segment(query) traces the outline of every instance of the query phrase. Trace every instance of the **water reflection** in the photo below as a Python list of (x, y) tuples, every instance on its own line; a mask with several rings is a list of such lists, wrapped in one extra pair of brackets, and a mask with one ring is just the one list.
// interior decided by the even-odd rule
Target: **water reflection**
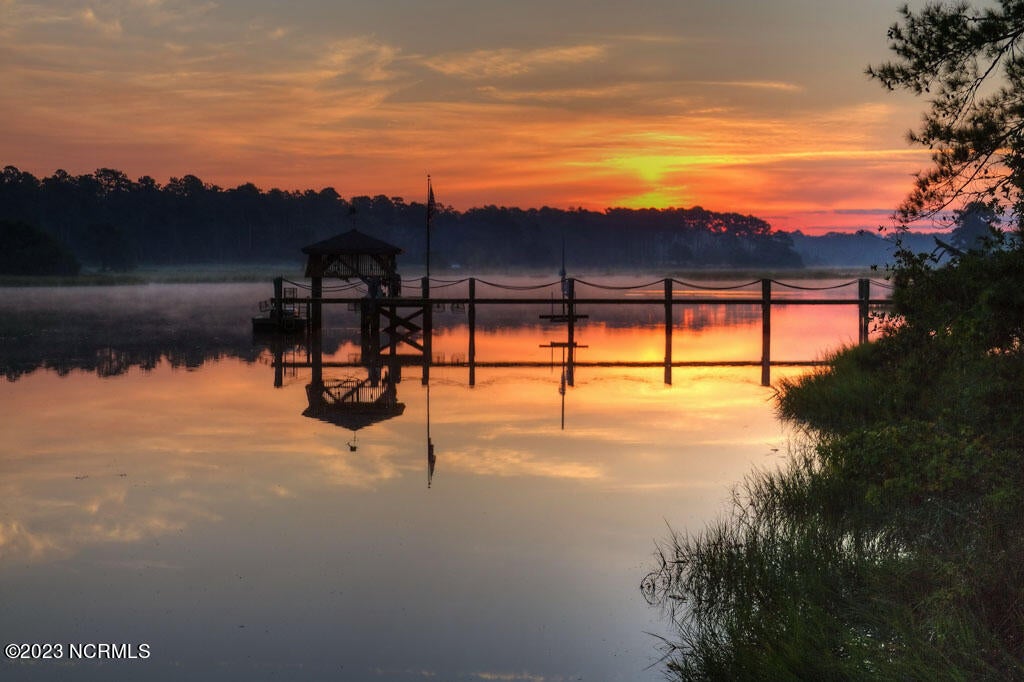
[[(17, 355), (34, 369), (0, 385), (0, 590), (0, 640), (150, 642), (154, 655), (143, 664), (24, 665), (0, 660), (0, 678), (16, 680), (345, 679), (658, 679), (658, 670), (644, 671), (657, 655), (648, 635), (663, 626), (636, 595), (636, 585), (662, 520), (698, 525), (718, 510), (727, 487), (754, 465), (771, 466), (784, 439), (754, 369), (677, 366), (671, 386), (663, 381), (664, 336), (657, 321), (626, 326), (593, 317), (576, 329), (579, 347), (570, 378), (562, 350), (539, 347), (565, 338), (561, 329), (537, 325), (478, 333), (478, 375), (469, 381), (466, 320), (449, 311), (435, 320), (435, 363), (426, 386), (416, 365), (363, 366), (358, 337), (342, 318), (329, 320), (320, 348), (320, 381), (314, 380), (313, 344), (251, 340), (248, 321), (253, 286), (178, 291), (113, 292), (108, 299), (87, 291), (49, 301), (35, 291), (33, 305), (66, 332), (32, 331), (43, 343), (17, 342)], [(757, 357), (757, 316), (751, 322), (676, 331), (676, 358)], [(803, 358), (857, 330), (850, 314), (789, 319), (801, 344), (786, 349)], [(94, 350), (142, 351), (104, 376), (97, 376)], [(34, 312), (19, 309), (6, 316), (18, 328), (32, 329)], [(594, 366), (604, 360), (649, 359), (651, 367)], [(187, 352), (202, 360), (186, 371), (169, 356)], [(782, 308), (775, 329), (787, 329)]]
[[(549, 678), (640, 679), (653, 651), (643, 632), (657, 626), (635, 600), (636, 573), (666, 512), (696, 519), (720, 497), (722, 486), (779, 438), (770, 416), (750, 420), (764, 405), (763, 388), (728, 374), (685, 377), (678, 385), (720, 387), (670, 394), (659, 378), (588, 369), (576, 395), (573, 428), (563, 436), (554, 413), (555, 384), (545, 368), (489, 369), (471, 390), (456, 368), (435, 368), (430, 390), (431, 438), (444, 442), (445, 483), (421, 498), (426, 386), (401, 383), (405, 414), (361, 429), (358, 450), (353, 453), (335, 425), (300, 417), (308, 374), (273, 391), (264, 368), (226, 359), (188, 374), (165, 367), (101, 381), (87, 375), (34, 374), (15, 385), (23, 428), (0, 416), (10, 450), (5, 453), (2, 506), (5, 531), (0, 570), (5, 596), (0, 635), (18, 640), (145, 638), (156, 652), (145, 669), (91, 668), (75, 672), (76, 679), (179, 679), (217, 669), (219, 679), (415, 679), (410, 669), (453, 680), (512, 674)], [(4, 670), (5, 679), (64, 679), (60, 669)], [(48, 415), (46, 429), (30, 415)], [(54, 389), (67, 401), (49, 403)], [(89, 414), (74, 406), (90, 400)]]
[[(254, 339), (248, 329), (254, 301), (265, 291), (260, 284), (165, 285), (23, 290), (0, 301), (4, 350), (0, 358), (0, 370), (10, 382), (43, 368), (65, 375), (76, 370), (92, 371), (101, 377), (118, 376), (135, 367), (150, 371), (163, 361), (176, 368), (195, 369), (207, 362), (231, 357), (254, 363), (277, 354), (273, 337)], [(466, 310), (435, 311), (431, 355), (437, 364), (468, 365), (471, 377), (476, 366), (502, 363), (553, 363), (555, 358), (539, 351), (538, 342), (550, 337), (550, 327), (528, 323), (547, 311), (539, 306), (480, 306), (473, 324), (478, 335), (471, 339)], [(760, 352), (758, 333), (761, 313), (758, 306), (675, 305), (671, 353), (676, 364), (691, 362), (757, 362)], [(657, 363), (665, 359), (665, 342), (649, 331), (664, 327), (663, 313), (655, 306), (594, 307), (575, 329), (581, 341), (597, 335), (602, 342), (577, 355), (580, 363)], [(772, 358), (782, 361), (818, 360), (823, 348), (856, 341), (856, 316), (846, 307), (810, 308), (779, 306), (773, 314)], [(335, 360), (357, 361), (362, 352), (358, 322), (344, 312), (328, 311), (321, 341), (323, 353)], [(308, 359), (311, 349), (301, 340), (293, 345), (283, 341), (285, 363)], [(467, 362), (467, 349), (472, 347), (475, 366)]]

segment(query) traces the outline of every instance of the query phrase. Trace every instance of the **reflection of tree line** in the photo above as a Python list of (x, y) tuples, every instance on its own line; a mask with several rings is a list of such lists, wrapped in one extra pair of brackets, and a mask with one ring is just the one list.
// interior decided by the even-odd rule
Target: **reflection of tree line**
[(75, 370), (94, 372), (101, 377), (121, 375), (134, 367), (149, 371), (164, 361), (175, 368), (195, 368), (212, 359), (235, 357), (251, 362), (260, 354), (243, 329), (210, 328), (206, 326), (183, 327), (168, 319), (134, 316), (114, 317), (98, 312), (45, 312), (5, 313), (3, 328), (4, 351), (0, 369), (10, 382), (43, 367), (63, 376)]
[[(727, 305), (709, 304), (681, 305), (677, 303), (674, 316), (677, 329), (696, 331), (723, 326), (738, 326), (761, 322), (761, 308), (757, 305)], [(589, 317), (577, 323), (579, 329), (598, 325), (615, 329), (623, 329), (640, 326), (664, 327), (664, 309), (661, 304), (620, 306), (600, 305), (588, 306), (581, 304), (578, 309)], [(550, 328), (539, 320), (539, 314), (548, 311), (541, 308), (531, 309), (480, 305), (477, 312), (476, 325), (477, 330), (492, 333), (527, 327)], [(433, 321), (434, 331), (455, 329), (465, 324), (465, 312), (435, 311)]]
[[(134, 368), (151, 370), (163, 362), (175, 368), (197, 368), (210, 361), (233, 357), (252, 364), (273, 346), (273, 339), (253, 339), (247, 319), (216, 320), (198, 319), (191, 323), (153, 313), (116, 315), (98, 311), (30, 311), (5, 313), (2, 331), (4, 350), (0, 363), (0, 371), (11, 382), (38, 369), (49, 369), (62, 376), (76, 370), (94, 372), (101, 377), (119, 376)], [(718, 326), (736, 326), (758, 322), (760, 313), (756, 306), (725, 306), (702, 305), (685, 307), (677, 311), (677, 328), (698, 331)], [(588, 321), (580, 324), (581, 331), (596, 324), (618, 330), (647, 324), (659, 326), (663, 324), (656, 311), (625, 310), (595, 307)], [(545, 329), (540, 323), (534, 323), (535, 314), (495, 308), (481, 316), (477, 331), (499, 333), (527, 325)], [(354, 320), (341, 319), (336, 322), (354, 325), (325, 329), (323, 353), (334, 356), (344, 345), (360, 346), (359, 331)], [(435, 334), (457, 330), (465, 325), (464, 313), (436, 313), (434, 327)], [(306, 346), (304, 338), (298, 337), (285, 342), (291, 348)]]
[[(62, 376), (76, 370), (92, 372), (101, 377), (119, 376), (134, 368), (150, 371), (163, 362), (174, 368), (195, 369), (207, 362), (234, 357), (249, 363), (257, 361), (268, 347), (264, 344), (254, 343), (247, 320), (213, 321), (199, 319), (190, 325), (172, 317), (132, 314), (116, 316), (98, 311), (72, 312), (46, 311), (42, 312), (6, 312), (1, 333), (4, 349), (0, 364), (0, 371), (10, 382), (39, 369), (51, 370)], [(335, 353), (344, 341), (330, 333), (325, 340), (325, 351)]]

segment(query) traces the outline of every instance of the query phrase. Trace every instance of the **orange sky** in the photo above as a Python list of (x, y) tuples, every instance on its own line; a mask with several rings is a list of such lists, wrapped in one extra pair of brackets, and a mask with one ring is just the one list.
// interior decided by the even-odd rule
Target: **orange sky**
[(903, 0), (783, 0), (777, 1), (643, 0), (626, 4), (561, 0), (402, 2), (373, 0), (273, 2), (267, 0), (0, 0), (0, 161), (43, 176), (60, 167), (77, 174), (108, 166), (162, 181), (189, 173), (226, 188), (251, 180), (264, 189), (334, 188), (343, 195), (382, 194), (423, 201), (425, 174), (432, 173), (439, 201), (460, 209), (489, 204), (588, 208), (694, 206), (759, 215), (780, 229), (875, 229), (909, 190), (914, 172), (928, 166), (928, 153), (908, 146), (904, 133), (918, 122), (925, 102), (886, 92), (862, 74), (867, 64), (887, 59), (885, 33)]

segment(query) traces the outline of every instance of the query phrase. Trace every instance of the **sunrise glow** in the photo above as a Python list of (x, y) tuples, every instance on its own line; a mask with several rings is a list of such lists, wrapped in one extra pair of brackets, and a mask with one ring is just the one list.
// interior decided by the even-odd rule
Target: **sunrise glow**
[(3, 89), (0, 161), (44, 177), (61, 167), (76, 175), (107, 166), (159, 181), (190, 173), (226, 189), (251, 181), (263, 189), (335, 189), (344, 196), (383, 194), (421, 201), (427, 171), (433, 175), (439, 200), (461, 210), (490, 204), (529, 207), (690, 207), (755, 214), (780, 228), (815, 232), (878, 227), (906, 194), (914, 172), (928, 165), (927, 153), (907, 147), (903, 132), (915, 124), (922, 103), (885, 92), (862, 74), (866, 64), (885, 59), (885, 32), (900, 2), (822, 3), (811, 13), (745, 1), (716, 12), (712, 3), (642, 2), (627, 12), (572, 2), (527, 2), (495, 8), (459, 2), (437, 9), (428, 4), (299, 2), (296, 8), (194, 0), (107, 0), (102, 2), (2, 0), (0, 85)]

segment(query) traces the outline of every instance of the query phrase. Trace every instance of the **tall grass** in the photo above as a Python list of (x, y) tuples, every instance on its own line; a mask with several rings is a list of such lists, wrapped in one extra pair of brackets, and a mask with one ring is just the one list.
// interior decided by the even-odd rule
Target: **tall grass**
[[(778, 407), (781, 417), (804, 427), (804, 440), (795, 447), (785, 468), (751, 474), (735, 488), (727, 514), (697, 533), (672, 535), (657, 551), (658, 565), (642, 583), (645, 597), (666, 612), (677, 636), (665, 641), (666, 674), (677, 680), (1024, 680), (1024, 409), (1024, 351), (1020, 348), (1024, 308), (1010, 305), (999, 287), (1020, 286), (1024, 270), (994, 266), (989, 273), (1002, 280), (970, 285), (987, 296), (943, 298), (943, 290), (957, 285), (956, 267), (937, 275), (918, 270), (900, 297), (905, 313), (900, 324), (889, 327), (880, 341), (836, 352), (827, 368), (779, 385)], [(988, 271), (974, 263), (964, 274), (976, 279)]]
[(695, 534), (674, 534), (658, 551), (658, 566), (642, 583), (646, 598), (664, 610), (678, 636), (665, 644), (667, 674), (677, 680), (933, 680), (1015, 679), (1024, 677), (1019, 635), (1022, 624), (1020, 561), (1006, 561), (1008, 553), (1024, 548), (1011, 523), (990, 527), (978, 510), (943, 499), (933, 481), (915, 485), (893, 478), (890, 471), (872, 472), (861, 456), (871, 449), (871, 462), (885, 461), (903, 450), (909, 460), (920, 455), (903, 440), (881, 434), (871, 442), (840, 438), (816, 445), (804, 443), (782, 471), (753, 473), (735, 488), (729, 513)]

